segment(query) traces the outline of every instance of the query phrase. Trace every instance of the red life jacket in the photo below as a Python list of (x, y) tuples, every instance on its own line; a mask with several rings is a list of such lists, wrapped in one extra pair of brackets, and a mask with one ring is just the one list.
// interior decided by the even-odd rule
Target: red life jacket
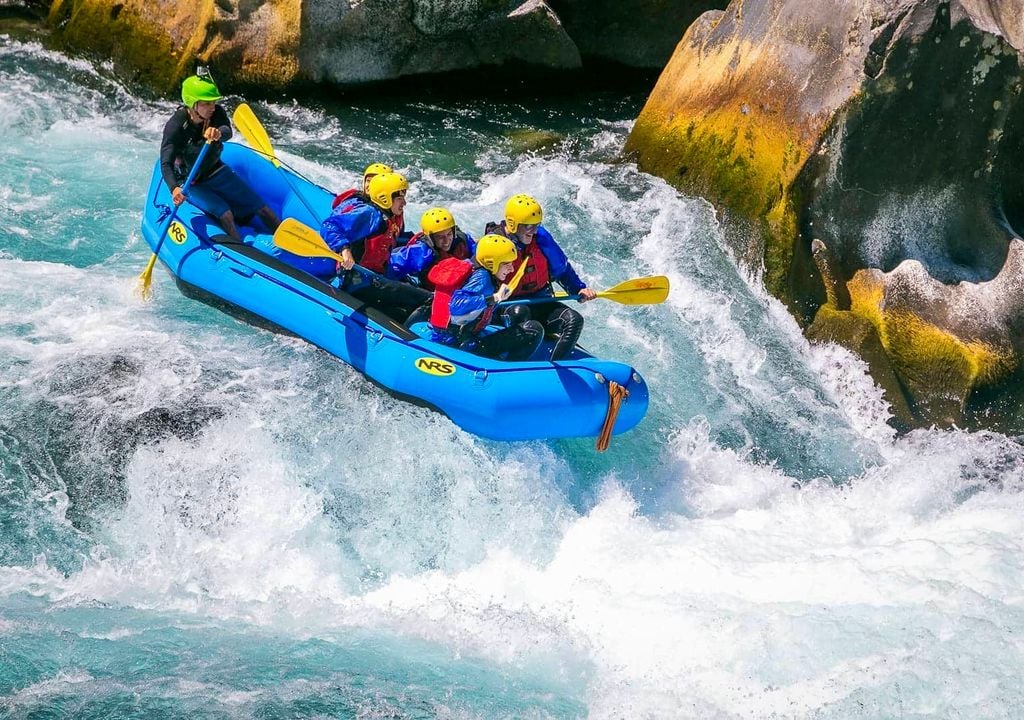
[(517, 271), (523, 262), (527, 262), (527, 268), (512, 296), (516, 297), (533, 294), (547, 287), (550, 283), (549, 266), (548, 261), (536, 242), (530, 242), (520, 254), (514, 263), (513, 274)]
[[(354, 241), (349, 246), (356, 262), (365, 268), (379, 274), (384, 273), (392, 250), (404, 225), (403, 215), (392, 215), (387, 217), (385, 225), (381, 232), (363, 239)], [(344, 206), (344, 203), (365, 202), (358, 191), (352, 190), (347, 198), (337, 203), (336, 210), (341, 213), (347, 212), (351, 208)]]
[(403, 223), (403, 217), (393, 215), (387, 219), (385, 227), (381, 232), (362, 241), (363, 249), (362, 256), (356, 260), (361, 266), (378, 273), (384, 273), (390, 258), (390, 254), (402, 229)]
[(336, 208), (343, 202), (359, 194), (360, 191), (356, 188), (352, 188), (337, 195), (332, 202), (332, 209)]
[[(473, 264), (469, 260), (447, 257), (432, 267), (428, 274), (428, 279), (435, 287), (431, 310), (430, 323), (435, 329), (448, 330), (451, 318), (450, 303), (452, 295), (465, 284), (474, 270)], [(473, 326), (472, 332), (476, 333), (486, 327), (494, 313), (495, 305), (489, 305), (479, 316)]]
[(429, 290), (434, 290), (434, 285), (429, 278), (429, 271), (444, 259), (453, 258), (464, 260), (470, 258), (469, 246), (465, 234), (457, 229), (453, 240), (447, 252), (440, 250), (433, 242), (428, 240), (423, 232), (416, 233), (407, 243), (406, 247), (415, 243), (422, 243), (430, 247), (434, 255), (434, 259), (431, 265), (420, 273), (419, 277), (421, 286)]

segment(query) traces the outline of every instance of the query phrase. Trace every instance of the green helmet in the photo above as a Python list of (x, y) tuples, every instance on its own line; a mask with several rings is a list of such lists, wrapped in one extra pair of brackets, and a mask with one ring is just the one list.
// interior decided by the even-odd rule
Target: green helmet
[(187, 107), (192, 108), (197, 102), (204, 101), (215, 101), (221, 99), (222, 96), (217, 87), (212, 81), (194, 75), (185, 79), (182, 85), (182, 100)]

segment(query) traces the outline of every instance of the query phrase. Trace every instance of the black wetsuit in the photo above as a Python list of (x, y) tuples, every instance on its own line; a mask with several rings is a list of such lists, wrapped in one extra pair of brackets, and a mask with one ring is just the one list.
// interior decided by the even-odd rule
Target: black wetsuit
[(185, 180), (205, 142), (203, 135), (205, 127), (217, 127), (221, 134), (221, 140), (213, 142), (194, 181), (197, 183), (210, 176), (223, 165), (220, 158), (223, 147), (223, 142), (231, 138), (233, 133), (227, 113), (221, 105), (217, 105), (208, 126), (193, 123), (186, 107), (180, 106), (165, 124), (160, 152), (161, 174), (170, 191), (180, 186)]

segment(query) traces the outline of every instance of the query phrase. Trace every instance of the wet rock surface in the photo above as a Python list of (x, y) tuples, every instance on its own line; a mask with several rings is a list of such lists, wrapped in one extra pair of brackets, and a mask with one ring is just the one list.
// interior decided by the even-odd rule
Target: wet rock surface
[[(1020, 233), (1024, 226), (1024, 182), (1015, 167), (1023, 151), (1024, 107), (1021, 101), (1024, 0), (811, 3), (734, 1), (724, 13), (706, 13), (688, 30), (638, 120), (626, 148), (641, 165), (688, 191), (703, 194), (731, 215), (758, 228), (752, 238), (736, 232), (738, 255), (765, 266), (765, 282), (809, 328), (810, 337), (836, 339), (864, 353), (865, 320), (874, 328), (882, 354), (869, 362), (891, 400), (895, 391), (881, 366), (890, 367), (905, 398), (906, 425), (994, 424), (1014, 432), (1024, 428), (1020, 412), (987, 413), (986, 407), (1015, 392), (1024, 342)], [(817, 263), (811, 245), (816, 238), (830, 251), (827, 264)]]
[(662, 68), (669, 59), (687, 27), (706, 10), (725, 8), (727, 1), (719, 0), (550, 0), (551, 5), (559, 15), (568, 33), (576, 43), (583, 57), (599, 58), (636, 67)]
[(724, 6), (726, 0), (629, 0), (591, 3), (575, 0), (288, 0), (54, 0), (49, 6), (49, 20), (63, 45), (108, 56), (140, 81), (168, 93), (198, 63), (210, 64), (219, 76), (240, 85), (282, 88), (309, 82), (346, 86), (419, 75), (500, 66), (515, 73), (524, 65), (553, 71), (583, 68), (583, 56), (638, 67), (661, 68), (689, 22), (707, 7)]

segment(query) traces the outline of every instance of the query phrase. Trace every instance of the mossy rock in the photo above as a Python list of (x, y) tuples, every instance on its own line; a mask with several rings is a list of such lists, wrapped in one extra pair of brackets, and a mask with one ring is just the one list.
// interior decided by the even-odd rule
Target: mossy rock
[(876, 327), (871, 321), (852, 312), (837, 310), (829, 305), (822, 305), (813, 322), (807, 329), (807, 337), (813, 342), (838, 344), (858, 354), (868, 365), (871, 376), (883, 392), (893, 415), (891, 423), (897, 430), (905, 431), (918, 424), (919, 420), (911, 410), (905, 390), (891, 364), (887, 353), (879, 337)]
[(505, 135), (511, 143), (513, 151), (518, 154), (527, 153), (546, 153), (557, 149), (565, 140), (565, 136), (559, 133), (531, 128), (521, 128), (508, 131)]
[(784, 301), (790, 301), (789, 275), (797, 229), (796, 204), (790, 192), (819, 135), (800, 114), (807, 102), (798, 86), (778, 70), (786, 62), (774, 47), (757, 47), (744, 36), (732, 10), (706, 12), (690, 27), (648, 99), (629, 136), (625, 150), (645, 171), (661, 176), (684, 191), (701, 195), (737, 216), (753, 221), (759, 237), (751, 238), (749, 247), (734, 248), (744, 257), (754, 245), (761, 248), (766, 288)]
[(1012, 352), (980, 341), (965, 340), (903, 308), (888, 307), (884, 274), (877, 271), (859, 271), (847, 285), (851, 299), (851, 311), (872, 324), (895, 372), (912, 400), (911, 407), (920, 420), (946, 426), (964, 423), (964, 407), (973, 391), (1004, 378), (1014, 367)]
[(132, 80), (166, 94), (176, 95), (180, 80), (193, 72), (197, 64), (209, 64), (219, 78), (229, 79), (235, 86), (283, 87), (295, 79), (300, 69), (296, 57), (301, 6), (299, 0), (276, 0), (262, 4), (257, 12), (248, 11), (227, 0), (184, 0), (168, 7), (145, 0), (53, 0), (46, 22), (54, 29), (55, 40), (66, 49), (90, 52), (112, 60), (118, 69)]
[(112, 0), (55, 0), (51, 6), (47, 21), (54, 30), (54, 38), (65, 48), (91, 52), (111, 59), (119, 70), (129, 75), (132, 80), (162, 92), (170, 91), (175, 87), (183, 74), (182, 67), (193, 65), (194, 57), (183, 57), (166, 30), (142, 17), (134, 9)]
[[(724, 219), (742, 218), (739, 232), (726, 228), (723, 235), (741, 261), (762, 272), (766, 289), (787, 304), (799, 321), (858, 350), (886, 355), (917, 424), (962, 425), (969, 398), (1007, 380), (1024, 352), (1024, 325), (1018, 297), (1024, 269), (1010, 267), (1007, 246), (1024, 231), (1024, 182), (1016, 161), (1024, 144), (1024, 75), (1020, 61), (1021, 35), (993, 28), (992, 16), (975, 5), (919, 0), (898, 4), (876, 4), (868, 17), (857, 0), (813, 4), (802, 0), (746, 0), (702, 16), (687, 30), (636, 122), (625, 148), (643, 170), (661, 176), (684, 192), (702, 195), (718, 206)], [(835, 253), (834, 269), (827, 279), (814, 262), (813, 238), (821, 238)], [(837, 315), (837, 288), (857, 285), (857, 298), (847, 316)], [(1024, 0), (1000, 0), (1006, 18), (1020, 18)], [(916, 262), (922, 272), (890, 278), (886, 276), (906, 262)], [(865, 321), (874, 326), (879, 348), (859, 338)], [(858, 274), (877, 271), (874, 286)], [(872, 371), (885, 374), (878, 361), (869, 361)]]

